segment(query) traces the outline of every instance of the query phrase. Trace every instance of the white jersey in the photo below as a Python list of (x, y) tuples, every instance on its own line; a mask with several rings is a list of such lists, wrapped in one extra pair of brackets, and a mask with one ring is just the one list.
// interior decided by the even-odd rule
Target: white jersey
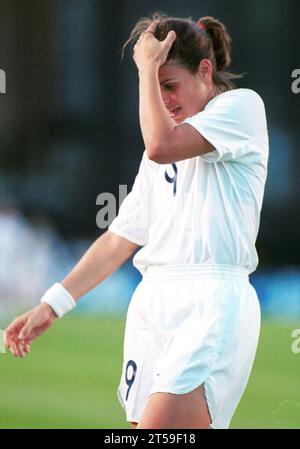
[(109, 230), (143, 247), (136, 254), (133, 260), (134, 266), (143, 274), (147, 267), (182, 264), (221, 265), (243, 266), (249, 274), (257, 268), (258, 260), (255, 243), (259, 227), (260, 215), (267, 173), (268, 151), (268, 135), (264, 104), (259, 95), (250, 89), (235, 89), (221, 94), (211, 100), (202, 111), (184, 121), (195, 128), (199, 133), (213, 145), (214, 151), (172, 164), (159, 164), (149, 160), (145, 151), (132, 189), (121, 205), (118, 215), (109, 226)]

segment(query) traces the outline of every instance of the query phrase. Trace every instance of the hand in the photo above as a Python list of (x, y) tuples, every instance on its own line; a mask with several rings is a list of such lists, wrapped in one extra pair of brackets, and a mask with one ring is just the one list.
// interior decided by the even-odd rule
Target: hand
[(156, 39), (154, 34), (158, 21), (154, 21), (141, 35), (138, 40), (134, 47), (134, 54), (133, 58), (136, 64), (139, 71), (149, 66), (152, 67), (156, 65), (158, 68), (166, 62), (168, 54), (176, 37), (175, 31), (171, 30), (167, 35), (164, 41), (160, 41)]
[(15, 319), (6, 329), (4, 333), (4, 342), (6, 346), (16, 358), (17, 356), (24, 357), (30, 350), (31, 344), (35, 339), (49, 328), (57, 318), (55, 314), (49, 305), (45, 303), (43, 303), (34, 308), (34, 309)]

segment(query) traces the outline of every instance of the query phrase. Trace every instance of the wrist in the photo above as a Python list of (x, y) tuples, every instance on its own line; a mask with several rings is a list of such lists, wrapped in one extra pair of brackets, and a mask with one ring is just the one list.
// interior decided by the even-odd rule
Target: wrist
[(57, 317), (61, 317), (71, 310), (75, 307), (76, 303), (70, 293), (59, 283), (55, 283), (52, 287), (47, 290), (41, 299), (41, 303), (47, 304), (52, 310)]
[(160, 67), (158, 63), (150, 62), (152, 63), (144, 64), (142, 67), (138, 69), (139, 77), (157, 77), (158, 79), (158, 75), (159, 67)]
[(45, 310), (45, 311), (48, 315), (50, 312), (51, 317), (55, 318), (59, 318), (58, 317), (55, 312), (49, 304), (45, 302), (43, 302), (38, 306), (42, 309)]

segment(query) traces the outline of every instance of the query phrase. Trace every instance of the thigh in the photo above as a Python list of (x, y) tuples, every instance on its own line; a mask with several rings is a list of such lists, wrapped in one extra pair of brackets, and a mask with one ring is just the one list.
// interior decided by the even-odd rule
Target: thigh
[(141, 418), (136, 429), (156, 429), (207, 429), (211, 423), (211, 420), (207, 404), (203, 384), (187, 394), (155, 393), (150, 395)]

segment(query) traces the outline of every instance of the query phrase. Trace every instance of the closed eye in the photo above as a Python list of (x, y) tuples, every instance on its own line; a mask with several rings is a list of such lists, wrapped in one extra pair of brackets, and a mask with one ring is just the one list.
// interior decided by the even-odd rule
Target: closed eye
[(168, 84), (170, 83), (166, 84), (165, 83), (164, 88), (169, 91), (170, 91), (174, 89), (175, 88), (175, 84)]

